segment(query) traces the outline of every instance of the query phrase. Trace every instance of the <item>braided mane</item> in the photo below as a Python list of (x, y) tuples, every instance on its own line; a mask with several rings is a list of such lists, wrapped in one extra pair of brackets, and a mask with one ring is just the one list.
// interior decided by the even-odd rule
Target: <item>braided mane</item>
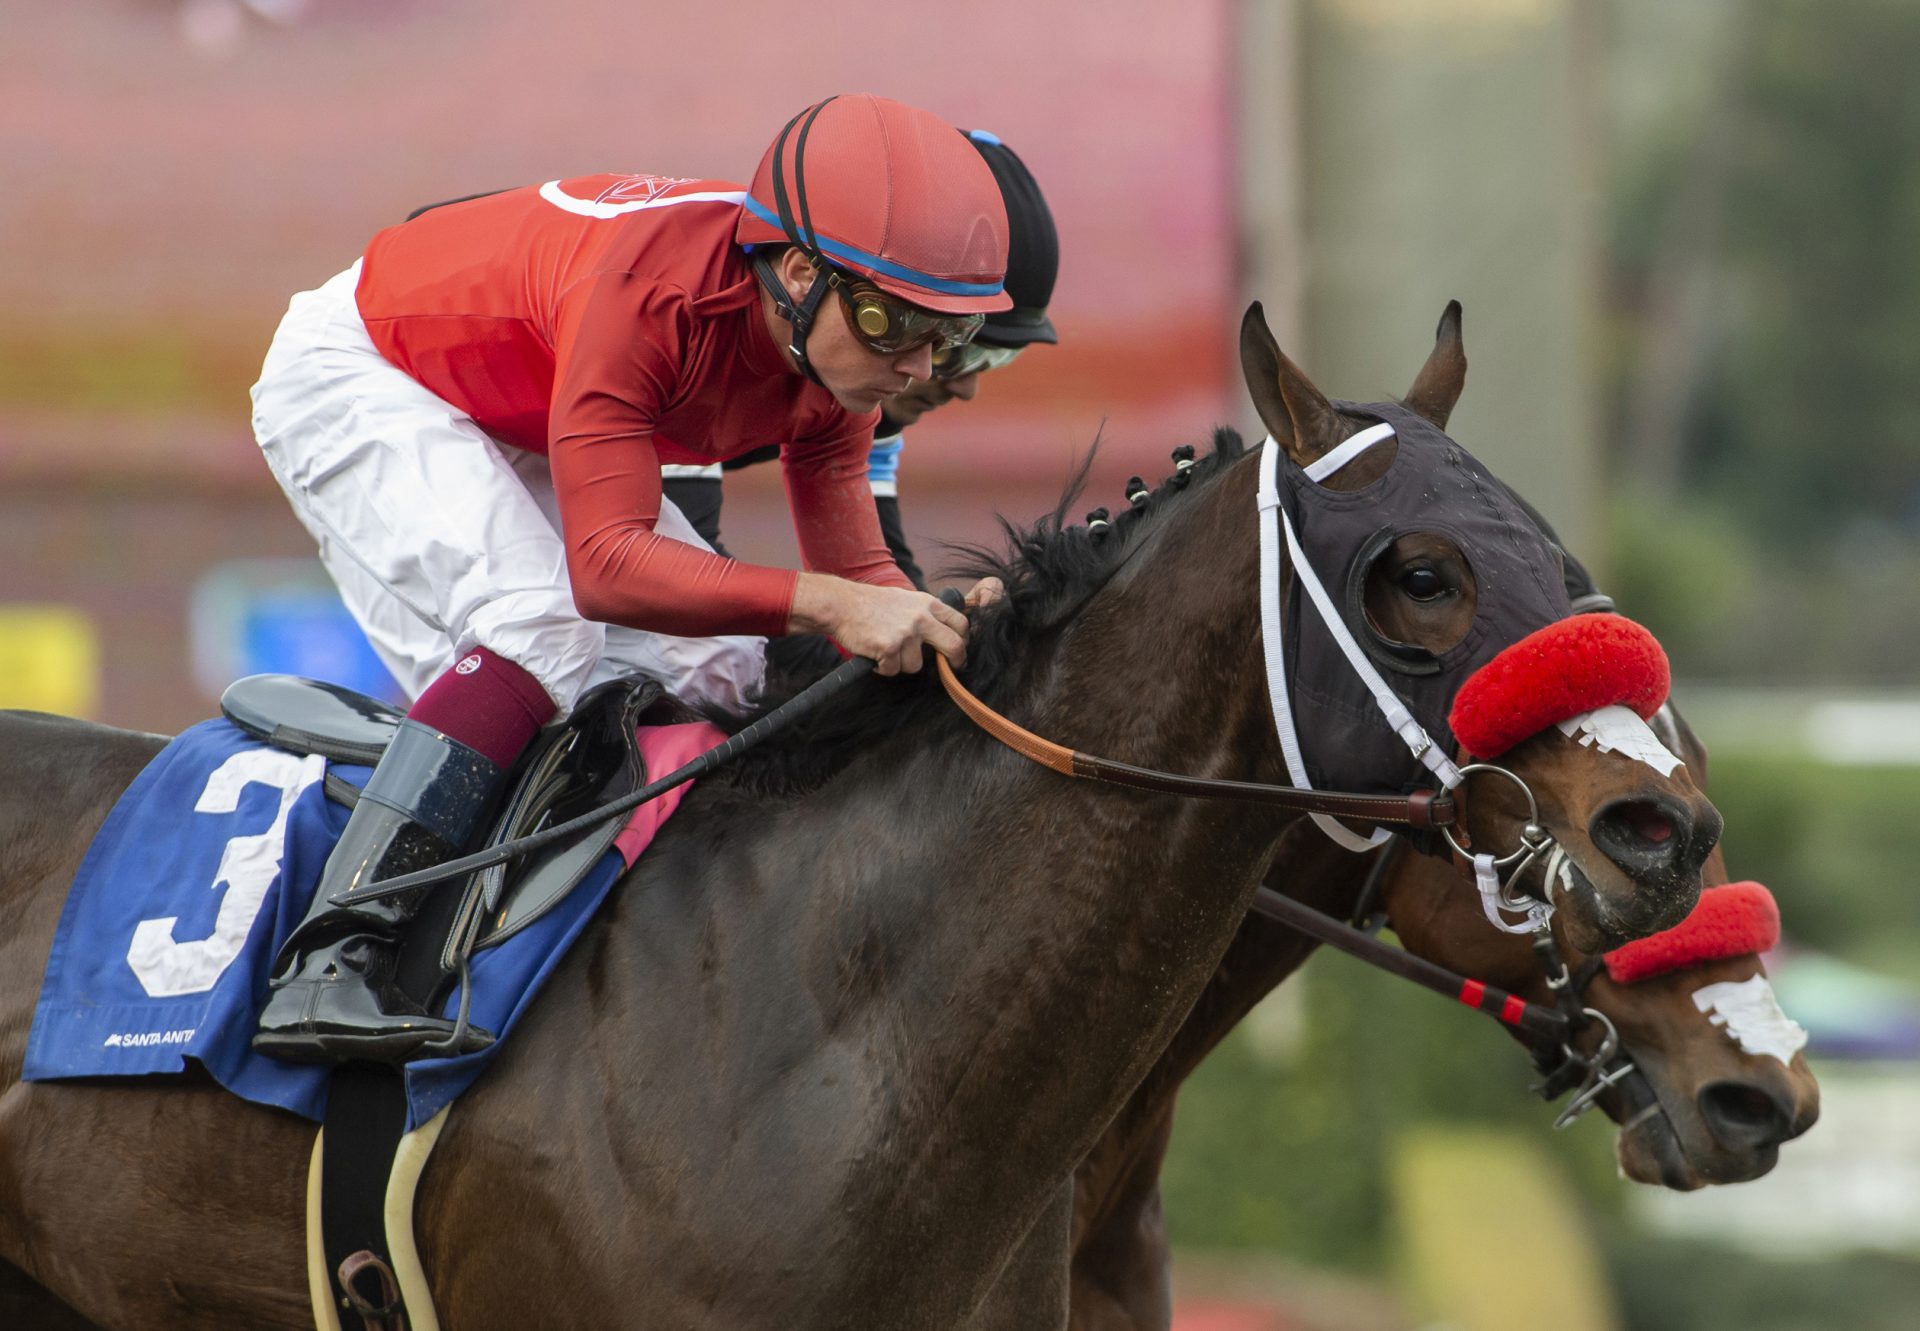
[[(1006, 583), (1007, 595), (999, 603), (973, 615), (965, 674), (971, 689), (990, 702), (1012, 690), (1022, 661), (1036, 640), (1062, 626), (1112, 575), (1130, 550), (1194, 493), (1206, 487), (1248, 451), (1237, 431), (1216, 428), (1210, 452), (1178, 468), (1139, 502), (1128, 502), (1102, 526), (1069, 523), (1068, 514), (1079, 502), (1098, 447), (1089, 450), (1051, 511), (1025, 527), (1000, 517), (1001, 547), (957, 546), (951, 574), (964, 580), (994, 575)], [(818, 786), (859, 753), (910, 727), (965, 724), (928, 669), (917, 675), (870, 679), (823, 705), (819, 711), (707, 778), (706, 786), (726, 785), (741, 798), (759, 801), (797, 797)], [(819, 671), (799, 677), (770, 678), (757, 709), (744, 715), (716, 714), (711, 718), (728, 730), (738, 730), (819, 678)]]

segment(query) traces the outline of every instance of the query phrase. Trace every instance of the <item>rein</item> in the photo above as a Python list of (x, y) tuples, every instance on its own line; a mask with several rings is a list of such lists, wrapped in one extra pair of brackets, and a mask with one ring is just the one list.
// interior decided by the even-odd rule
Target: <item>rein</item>
[[(1408, 829), (1438, 829), (1450, 848), (1453, 866), (1477, 885), (1488, 921), (1504, 932), (1533, 932), (1543, 927), (1553, 908), (1545, 898), (1527, 899), (1512, 889), (1523, 872), (1558, 849), (1540, 823), (1537, 803), (1523, 779), (1493, 764), (1472, 764), (1457, 768), (1454, 789), (1423, 790), (1401, 797), (1335, 792), (1299, 787), (1196, 777), (1136, 766), (1074, 750), (1035, 735), (988, 707), (962, 684), (945, 658), (936, 656), (936, 667), (949, 697), (964, 714), (989, 735), (1027, 759), (1067, 777), (1166, 794), (1267, 805), (1310, 813), (1318, 821), (1335, 814)], [(1471, 853), (1461, 818), (1467, 778), (1480, 773), (1502, 776), (1519, 787), (1531, 810), (1517, 849), (1503, 856)], [(1371, 842), (1352, 837), (1361, 849), (1376, 847), (1390, 835), (1382, 827)], [(1523, 913), (1523, 923), (1507, 923), (1501, 912)]]
[(1460, 1002), (1521, 1031), (1534, 1043), (1563, 1044), (1570, 1038), (1570, 1022), (1563, 1013), (1525, 1000), (1485, 983), (1448, 970), (1262, 885), (1257, 891), (1250, 912), (1282, 924), (1381, 969)]
[(944, 657), (936, 657), (936, 667), (948, 695), (966, 716), (995, 739), (1026, 758), (1064, 776), (1166, 794), (1269, 805), (1306, 812), (1336, 815), (1411, 828), (1449, 828), (1456, 824), (1457, 812), (1451, 793), (1422, 790), (1405, 797), (1377, 796), (1190, 776), (1141, 767), (1069, 749), (1033, 734), (988, 707), (962, 685)]

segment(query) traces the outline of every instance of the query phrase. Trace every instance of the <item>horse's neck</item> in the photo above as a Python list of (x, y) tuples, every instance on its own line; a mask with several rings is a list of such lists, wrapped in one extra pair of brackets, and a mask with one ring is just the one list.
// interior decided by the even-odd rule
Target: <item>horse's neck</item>
[[(624, 1020), (619, 993), (653, 993), (648, 1013), (673, 1012), (672, 1047), (712, 1050), (700, 1076), (760, 1127), (739, 1129), (739, 1156), (758, 1150), (833, 1206), (804, 1213), (825, 1256), (854, 1254), (836, 1280), (883, 1293), (927, 1280), (924, 1252), (942, 1251), (942, 1303), (970, 1307), (1068, 1186), (1074, 1169), (1172, 1036), (1237, 929), (1286, 814), (1071, 781), (1017, 755), (953, 717), (878, 742), (800, 801), (750, 809), (716, 800), (649, 853), (654, 891), (624, 900), (642, 927), (607, 931), (601, 951), (574, 972), (571, 1012)], [(1004, 708), (1017, 722), (1060, 742), (1135, 763), (1219, 778), (1274, 779), (1278, 766), (1260, 660), (1252, 471), (1243, 468), (1185, 497), (1120, 572), (1010, 676)], [(592, 1092), (581, 1114), (633, 1113), (617, 1140), (649, 1141), (648, 1096)], [(689, 1123), (661, 1149), (696, 1151), (733, 1137)], [(818, 1138), (820, 1149), (795, 1157), (790, 1134)], [(624, 1059), (607, 1075), (632, 1080)]]
[[(1142, 1098), (1159, 1092), (1169, 1102), (1182, 1081), (1256, 1005), (1303, 965), (1319, 944), (1278, 921), (1250, 913), (1243, 918), (1222, 961), (1139, 1093)], [(1302, 818), (1287, 830), (1264, 879), (1267, 885), (1318, 911), (1340, 919), (1346, 919), (1356, 905), (1375, 852), (1360, 856), (1340, 848), (1307, 820)]]
[(1491, 928), (1470, 883), (1442, 861), (1411, 856), (1389, 879), (1381, 904), (1390, 919), (1399, 945), (1413, 956), (1512, 992), (1525, 994), (1540, 981), (1539, 963), (1524, 939)]
[[(923, 1144), (916, 1166), (993, 1172), (1010, 1188), (1062, 1177), (1082, 1156), (1171, 1037), (1237, 928), (1286, 814), (1135, 793), (1064, 779), (971, 735), (943, 754), (920, 753), (905, 773), (888, 772), (885, 798), (922, 850), (896, 884), (917, 885), (916, 928), (924, 944), (887, 999), (920, 1042), (914, 1063), (933, 1108), (911, 1131)], [(1062, 744), (1139, 764), (1222, 778), (1272, 779), (1275, 757), (1261, 675), (1251, 471), (1243, 468), (1198, 495), (1066, 629), (1010, 708), (1022, 724)]]
[[(1303, 965), (1318, 944), (1306, 936), (1264, 916), (1244, 915), (1225, 954), (1180, 1027), (1079, 1170), (1080, 1193), (1090, 1203), (1079, 1220), (1081, 1234), (1094, 1241), (1110, 1223), (1123, 1230), (1134, 1221), (1122, 1211), (1148, 1200), (1167, 1143), (1169, 1125), (1179, 1088), (1203, 1060), (1256, 1005)], [(1343, 851), (1303, 818), (1287, 828), (1263, 881), (1294, 899), (1341, 919), (1356, 906), (1371, 859)]]

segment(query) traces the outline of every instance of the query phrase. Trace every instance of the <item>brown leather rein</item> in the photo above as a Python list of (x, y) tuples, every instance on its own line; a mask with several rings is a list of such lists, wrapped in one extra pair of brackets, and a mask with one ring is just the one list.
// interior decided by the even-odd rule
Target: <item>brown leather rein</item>
[(1453, 796), (1445, 792), (1420, 791), (1405, 797), (1375, 796), (1189, 776), (1136, 766), (1069, 749), (1027, 731), (985, 705), (959, 682), (946, 658), (935, 655), (940, 679), (953, 701), (976, 725), (1017, 753), (1064, 776), (1159, 793), (1260, 804), (1353, 818), (1373, 823), (1416, 828), (1438, 828), (1456, 826), (1458, 812)]

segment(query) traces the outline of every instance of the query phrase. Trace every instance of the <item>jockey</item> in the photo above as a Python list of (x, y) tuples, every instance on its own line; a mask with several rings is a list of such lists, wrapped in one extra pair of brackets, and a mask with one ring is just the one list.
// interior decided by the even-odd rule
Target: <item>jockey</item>
[[(897, 493), (904, 429), (948, 401), (973, 399), (983, 372), (1011, 363), (1030, 343), (1058, 343), (1047, 310), (1058, 272), (1058, 240), (1053, 218), (1039, 186), (1022, 160), (994, 134), (976, 129), (966, 134), (996, 176), (1008, 220), (1008, 258), (1005, 288), (1013, 308), (988, 314), (973, 342), (935, 353), (932, 379), (919, 380), (883, 405), (868, 463), (868, 480), (890, 554), (916, 586), (925, 589), (926, 581), (905, 538)], [(765, 447), (724, 462), (702, 466), (668, 465), (662, 468), (665, 493), (713, 549), (722, 549), (719, 537), (723, 472), (775, 458), (779, 450)], [(821, 641), (817, 638), (791, 637), (770, 645), (770, 652), (813, 657), (815, 664), (831, 666), (834, 653), (787, 653), (783, 650)]]
[[(254, 1047), (290, 1061), (402, 1061), (455, 1028), (409, 1001), (393, 984), (398, 932), (431, 889), (342, 907), (330, 900), (369, 882), (433, 865), (465, 848), (525, 745), (595, 682), (641, 671), (692, 701), (736, 704), (761, 680), (765, 637), (820, 632), (888, 674), (919, 670), (924, 647), (963, 659), (966, 618), (915, 587), (889, 557), (863, 476), (878, 408), (972, 339), (987, 314), (1006, 311), (1007, 221), (992, 171), (970, 145), (934, 115), (874, 96), (833, 96), (795, 115), (765, 154), (749, 191), (722, 181), (611, 175), (556, 181), (437, 206), (377, 235), (352, 268), (291, 302), (253, 392), (255, 432), (270, 467), (374, 648), (414, 701), (354, 810), (307, 913), (280, 956)], [(660, 465), (718, 461), (776, 443), (807, 573), (752, 566), (713, 553), (661, 492)]]

